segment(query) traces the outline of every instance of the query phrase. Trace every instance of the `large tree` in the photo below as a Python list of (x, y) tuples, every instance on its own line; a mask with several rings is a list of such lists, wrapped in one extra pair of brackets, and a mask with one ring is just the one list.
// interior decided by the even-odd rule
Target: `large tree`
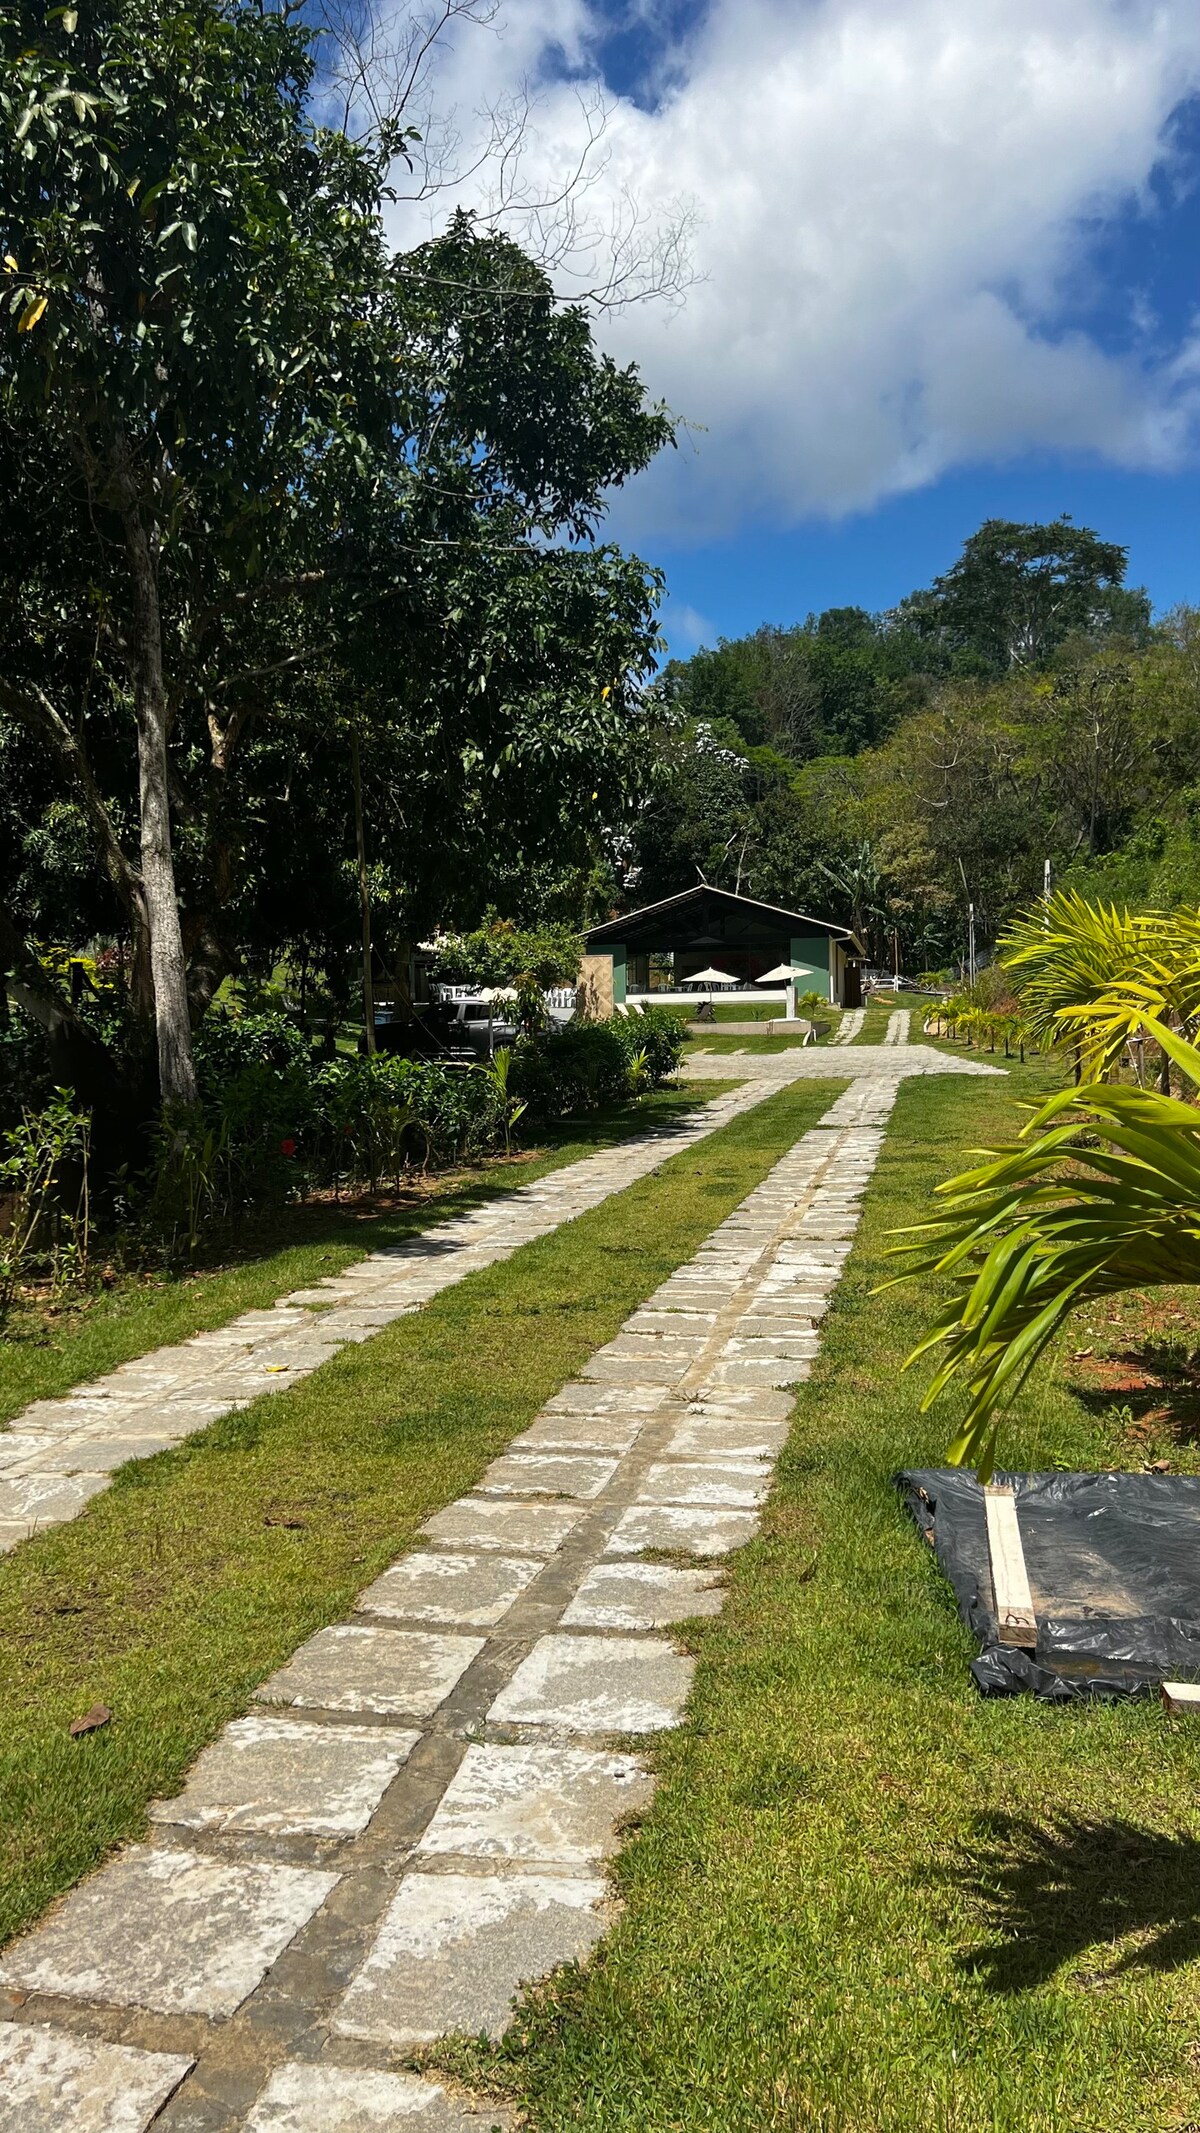
[(236, 1), (196, 0), (166, 12), (144, 0), (113, 0), (84, 16), (0, 0), (0, 240), (10, 295), (0, 362), (0, 466), (7, 506), (0, 603), (0, 707), (52, 760), (61, 798), (84, 820), (134, 940), (135, 1000), (154, 1020), (164, 1099), (191, 1096), (190, 1026), (236, 958), (268, 856), (267, 822), (287, 844), (287, 794), (312, 784), (314, 819), (326, 819), (356, 731), (382, 765), (408, 765), (399, 830), (426, 848), (462, 854), (464, 810), (476, 841), (504, 820), (537, 841), (603, 786), (636, 711), (637, 678), (651, 658), (655, 582), (637, 561), (591, 545), (606, 488), (645, 463), (670, 434), (635, 377), (596, 354), (583, 313), (556, 304), (550, 282), (514, 246), (459, 217), (440, 240), (393, 260), (380, 221), (390, 160), (404, 144), (388, 130), (368, 149), (311, 123), (311, 49), (295, 24)]
[(967, 540), (958, 561), (927, 590), (913, 595), (898, 613), (935, 645), (981, 673), (1004, 673), (1013, 668), (1041, 671), (1069, 637), (1146, 639), (1149, 627), (1149, 602), (1145, 592), (1124, 586), (1129, 551), (1064, 517), (1045, 525), (988, 520)]

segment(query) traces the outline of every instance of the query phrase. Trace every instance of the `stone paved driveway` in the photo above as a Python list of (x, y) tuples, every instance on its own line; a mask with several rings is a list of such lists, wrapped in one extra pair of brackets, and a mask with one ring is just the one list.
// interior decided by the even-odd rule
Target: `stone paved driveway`
[(484, 1474), (476, 1491), (428, 1521), (423, 1543), (362, 1592), (350, 1620), (312, 1636), (194, 1765), (181, 1795), (153, 1807), (152, 1834), (85, 1881), (0, 1961), (0, 2133), (364, 2133), (463, 2133), (509, 2123), (505, 2114), (396, 2067), (397, 2056), (450, 2032), (501, 2034), (522, 1984), (590, 1951), (611, 1916), (603, 1863), (652, 1794), (652, 1780), (630, 1743), (681, 1720), (694, 1664), (671, 1640), (670, 1625), (720, 1608), (722, 1559), (753, 1535), (790, 1414), (790, 1384), (808, 1375), (898, 1085), (892, 1074), (861, 1077)]
[[(479, 2133), (510, 2122), (503, 2112), (397, 2067), (397, 2057), (450, 2032), (501, 2034), (522, 1985), (591, 1950), (611, 1915), (603, 1864), (652, 1793), (652, 1778), (630, 1743), (681, 1721), (694, 1665), (670, 1638), (672, 1624), (720, 1609), (722, 1560), (752, 1537), (787, 1428), (792, 1385), (809, 1374), (901, 1077), (967, 1066), (897, 1039), (846, 1053), (857, 1073), (829, 1111), (484, 1473), (476, 1490), (427, 1521), (422, 1543), (363, 1591), (349, 1620), (313, 1635), (197, 1760), (179, 1797), (153, 1806), (149, 1840), (123, 1849), (0, 1959), (0, 2133), (426, 2133)], [(484, 1212), (363, 1262), (330, 1284), (349, 1340), (574, 1214), (800, 1074), (830, 1074), (827, 1054), (746, 1054), (746, 1083), (695, 1121), (575, 1166)], [(177, 1350), (220, 1372), (262, 1348), (216, 1337)]]

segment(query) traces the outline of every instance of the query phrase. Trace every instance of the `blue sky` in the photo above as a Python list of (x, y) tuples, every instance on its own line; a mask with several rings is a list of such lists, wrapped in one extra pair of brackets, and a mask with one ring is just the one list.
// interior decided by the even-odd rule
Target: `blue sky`
[(1130, 548), (1129, 582), (1146, 584), (1157, 610), (1200, 597), (1200, 4), (1158, 0), (502, 0), (492, 27), (456, 39), (437, 81), (437, 104), (461, 132), (472, 206), (487, 192), (484, 111), (533, 96), (519, 170), (506, 172), (505, 218), (516, 235), (546, 246), (545, 201), (581, 152), (588, 179), (552, 268), (565, 295), (595, 289), (614, 255), (654, 284), (656, 263), (680, 239), (690, 265), (671, 301), (641, 301), (596, 315), (596, 335), (686, 422), (679, 446), (612, 500), (611, 533), (668, 573), (666, 627), (673, 651), (840, 603), (885, 608), (947, 567), (983, 518), (1045, 519), (1066, 513)]
[(808, 523), (786, 530), (745, 525), (727, 539), (684, 548), (642, 540), (638, 549), (666, 571), (669, 585), (663, 625), (672, 654), (685, 657), (700, 644), (743, 634), (764, 622), (786, 626), (828, 606), (859, 605), (875, 611), (888, 608), (950, 566), (969, 534), (987, 517), (1044, 522), (1065, 513), (1129, 548), (1129, 584), (1145, 584), (1159, 613), (1182, 601), (1200, 605), (1200, 470), (1190, 467), (1177, 474), (1138, 475), (1101, 467), (1082, 470), (1052, 460), (1018, 467), (980, 468), (943, 477), (926, 489), (836, 522)]

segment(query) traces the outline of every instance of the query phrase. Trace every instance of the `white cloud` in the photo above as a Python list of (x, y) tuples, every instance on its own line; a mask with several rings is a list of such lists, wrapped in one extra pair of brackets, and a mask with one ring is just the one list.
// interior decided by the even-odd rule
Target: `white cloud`
[[(655, 109), (615, 103), (588, 209), (603, 219), (631, 192), (653, 211), (679, 197), (695, 202), (697, 282), (680, 310), (640, 306), (601, 321), (600, 335), (616, 355), (638, 359), (650, 389), (699, 428), (620, 500), (621, 532), (689, 539), (727, 532), (750, 518), (780, 523), (861, 509), (963, 464), (1044, 448), (1096, 453), (1127, 467), (1176, 465), (1187, 448), (1199, 384), (1194, 347), (1118, 358), (1080, 332), (1061, 332), (1062, 293), (1076, 277), (1089, 225), (1144, 197), (1172, 109), (1200, 87), (1200, 9), (1151, 0), (716, 0), (669, 63)], [(560, 64), (551, 47), (585, 78), (599, 25), (585, 0), (506, 0), (501, 29), (460, 37), (437, 85), (468, 139), (479, 107)], [(549, 184), (580, 136), (577, 88), (545, 79), (526, 177)]]
[(704, 646), (714, 646), (717, 640), (717, 627), (692, 605), (668, 597), (662, 614), (660, 627), (668, 645), (668, 657), (687, 657)]

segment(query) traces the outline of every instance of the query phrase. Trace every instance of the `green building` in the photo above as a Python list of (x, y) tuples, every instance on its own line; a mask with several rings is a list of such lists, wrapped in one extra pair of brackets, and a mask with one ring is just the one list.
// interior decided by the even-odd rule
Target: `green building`
[(752, 990), (758, 978), (783, 965), (791, 964), (810, 974), (797, 979), (797, 990), (822, 992), (834, 1004), (853, 1007), (861, 1003), (859, 968), (865, 953), (849, 928), (704, 884), (591, 929), (586, 938), (582, 982), (600, 1015), (634, 997), (673, 991), (697, 973), (714, 967), (737, 981), (739, 989)]

